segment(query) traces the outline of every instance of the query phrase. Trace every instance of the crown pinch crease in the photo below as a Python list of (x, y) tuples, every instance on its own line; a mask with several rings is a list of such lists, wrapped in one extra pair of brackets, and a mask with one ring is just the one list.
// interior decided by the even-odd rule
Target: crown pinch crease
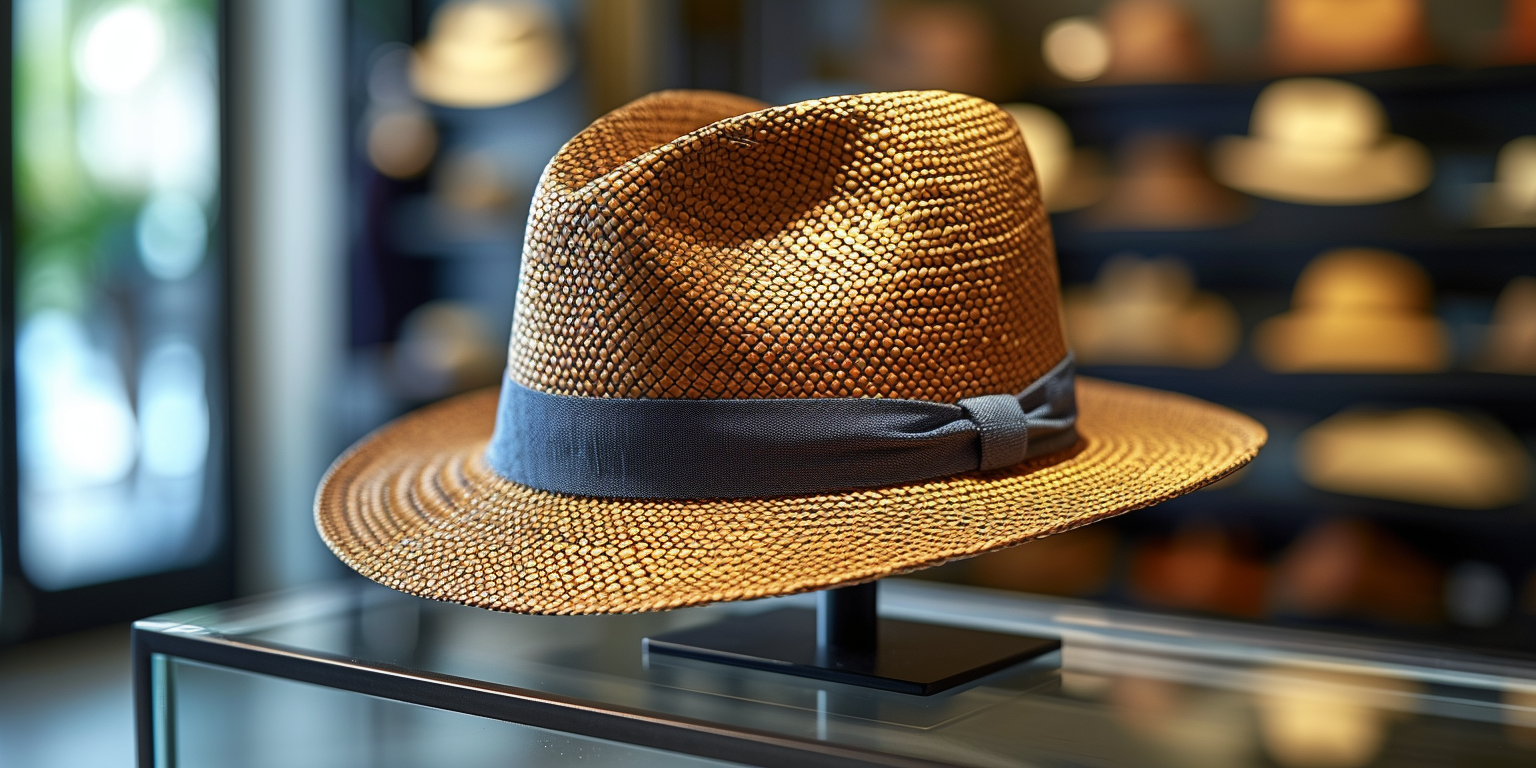
[(509, 357), (510, 376), (530, 389), (571, 396), (667, 399), (887, 397), (954, 403), (966, 397), (1017, 392), (1055, 366), (1067, 352), (1058, 320), (1057, 274), (1049, 227), (1022, 137), (1008, 114), (980, 99), (938, 91), (834, 97), (774, 109), (737, 96), (664, 91), (609, 114), (571, 141), (550, 163), (532, 207)]

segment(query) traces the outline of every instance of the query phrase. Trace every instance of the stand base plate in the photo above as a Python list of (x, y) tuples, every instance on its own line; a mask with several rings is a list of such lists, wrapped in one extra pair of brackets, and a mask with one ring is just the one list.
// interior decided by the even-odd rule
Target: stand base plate
[(709, 625), (645, 638), (642, 645), (647, 653), (688, 658), (915, 695), (932, 695), (1061, 648), (1058, 639), (1020, 636), (890, 619), (879, 619), (877, 651), (873, 654), (818, 660), (815, 611), (789, 608), (725, 620)]

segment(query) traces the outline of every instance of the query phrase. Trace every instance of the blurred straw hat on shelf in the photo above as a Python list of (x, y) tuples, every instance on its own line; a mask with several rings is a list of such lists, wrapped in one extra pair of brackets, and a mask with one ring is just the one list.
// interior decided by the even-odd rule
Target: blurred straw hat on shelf
[(1091, 204), (1102, 197), (1106, 185), (1100, 157), (1093, 150), (1075, 148), (1069, 127), (1055, 112), (1036, 104), (1014, 103), (1001, 105), (1019, 126), (1034, 165), (1046, 209), (1051, 212), (1074, 210)]
[(1088, 222), (1095, 227), (1120, 230), (1184, 230), (1212, 228), (1234, 224), (1248, 212), (1249, 203), (1246, 198), (1217, 183), (1207, 170), (1200, 147), (1191, 139), (1169, 134), (1143, 134), (1129, 139), (1117, 154), (1118, 166), (1103, 200), (1087, 213)]
[(418, 95), (426, 101), (445, 106), (465, 108), (487, 108), (517, 103), (540, 95), (556, 87), (570, 70), (571, 61), (558, 20), (550, 8), (538, 0), (454, 0), (440, 7), (432, 18), (429, 37), (417, 46), (410, 70), (411, 80)]
[(1220, 139), (1214, 148), (1215, 174), (1225, 184), (1257, 196), (1289, 202), (1316, 205), (1350, 205), (1388, 202), (1413, 195), (1427, 187), (1433, 170), (1427, 150), (1415, 140), (1387, 133), (1387, 118), (1379, 102), (1367, 90), (1342, 81), (1319, 78), (1297, 78), (1274, 82), (1260, 94), (1251, 117), (1250, 137), (1227, 136)]
[(1311, 527), (1290, 543), (1278, 560), (1273, 596), (1277, 612), (1313, 618), (1355, 617), (1400, 624), (1429, 624), (1442, 619), (1442, 568), (1378, 525), (1359, 519), (1342, 518), (1325, 520)]
[(1530, 463), (1517, 438), (1496, 422), (1436, 408), (1419, 408), (1397, 412), (1349, 411), (1332, 416), (1305, 431), (1298, 442), (1298, 466), (1303, 479), (1315, 488), (1339, 493), (1457, 509), (1490, 509), (1510, 506), (1526, 498), (1529, 481)]
[(457, 210), (469, 212), (497, 212), (507, 210), (519, 196), (502, 168), (497, 155), (487, 150), (458, 150), (443, 159), (434, 179), (434, 196)]
[(978, 557), (969, 563), (967, 583), (987, 587), (1066, 596), (1082, 596), (1097, 592), (1108, 586), (1112, 575), (1119, 536), (1111, 526), (1089, 526)]
[(1071, 288), (1063, 299), (1068, 341), (1083, 364), (1128, 364), (1210, 368), (1226, 363), (1238, 346), (1240, 331), (1236, 310), (1218, 294), (1196, 291), (1193, 276), (1181, 260), (1166, 256), (1149, 260), (1127, 253), (1106, 261), (1094, 285)]
[(964, 2), (881, 3), (875, 23), (866, 73), (871, 83), (882, 89), (938, 89), (985, 96), (996, 90), (999, 68), (996, 61), (995, 26), (981, 6)]
[(1272, 66), (1281, 73), (1319, 73), (1369, 71), (1413, 66), (1431, 61), (1431, 53), (1422, 0), (1270, 0), (1268, 8), (1267, 46)]
[(1202, 611), (1255, 618), (1265, 614), (1271, 569), (1231, 534), (1208, 524), (1190, 524), (1165, 539), (1152, 539), (1143, 543), (1131, 559), (1130, 570), (1131, 590), (1138, 600), (1149, 604), (1172, 608)]
[(1502, 44), (1496, 58), (1496, 63), (1511, 64), (1536, 63), (1536, 0), (1505, 0), (1505, 15), (1502, 33)]
[(1477, 217), (1480, 225), (1486, 227), (1536, 227), (1536, 136), (1527, 135), (1514, 139), (1503, 146), (1497, 156), (1494, 183), (1482, 185)]
[(1522, 276), (1515, 278), (1504, 288), (1496, 302), (1486, 341), (1481, 368), (1490, 371), (1536, 375), (1536, 277)]
[(448, 300), (440, 300), (425, 304), (410, 313), (403, 321), (400, 336), (391, 359), (393, 382), (396, 390), (403, 396), (418, 400), (433, 399), (495, 384), (505, 363), (505, 351), (497, 341), (482, 313), (466, 303)]
[(1203, 35), (1197, 21), (1187, 6), (1176, 0), (1116, 0), (1104, 8), (1098, 16), (1108, 38), (1110, 57), (1101, 81), (1108, 83), (1165, 83), (1201, 81), (1209, 76), (1209, 59)]
[(1390, 251), (1366, 248), (1344, 248), (1325, 252), (1307, 265), (1296, 283), (1290, 311), (1262, 322), (1255, 335), (1255, 350), (1263, 365), (1280, 372), (1355, 372), (1398, 373), (1439, 371), (1447, 367), (1449, 354), (1448, 332), (1432, 311), (1432, 288), (1428, 275), (1413, 261)]

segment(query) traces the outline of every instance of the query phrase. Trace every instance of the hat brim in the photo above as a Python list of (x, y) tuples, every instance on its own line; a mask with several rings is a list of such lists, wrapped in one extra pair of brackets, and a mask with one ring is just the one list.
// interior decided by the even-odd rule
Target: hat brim
[(511, 612), (562, 614), (638, 612), (803, 592), (872, 580), (1016, 545), (1160, 502), (1209, 484), (1251, 461), (1267, 437), (1262, 425), (1234, 411), (1189, 397), (1080, 377), (1077, 383), (1079, 441), (1076, 447), (1003, 470), (970, 473), (924, 482), (811, 496), (723, 500), (638, 500), (565, 496), (522, 486), (497, 476), (480, 459), (495, 420), (496, 390), (474, 392), (412, 413), (378, 430), (337, 459), (321, 484), (316, 501), (317, 526), (329, 546), (349, 567), (391, 588), (420, 596)]
[(1399, 136), (1387, 136), (1378, 145), (1363, 149), (1348, 162), (1320, 169), (1305, 166), (1277, 151), (1273, 143), (1260, 138), (1230, 136), (1219, 139), (1215, 147), (1213, 169), (1220, 182), (1236, 189), (1261, 197), (1288, 202), (1313, 205), (1359, 205), (1389, 202), (1414, 195), (1426, 188), (1431, 177), (1431, 164), (1426, 150), (1418, 142)]

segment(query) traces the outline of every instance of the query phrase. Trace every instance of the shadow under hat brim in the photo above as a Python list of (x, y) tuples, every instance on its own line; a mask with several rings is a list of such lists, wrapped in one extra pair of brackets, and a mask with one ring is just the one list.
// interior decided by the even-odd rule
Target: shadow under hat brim
[(477, 391), (418, 411), (377, 430), (338, 459), (322, 481), (316, 501), (317, 524), (326, 543), (348, 566), (388, 587), (424, 597), (513, 612), (571, 614), (649, 611), (810, 591), (876, 579), (1019, 544), (1163, 501), (1216, 481), (1252, 460), (1266, 438), (1264, 427), (1240, 413), (1185, 396), (1079, 377), (1077, 384), (1079, 443), (1071, 449), (991, 473), (969, 473), (925, 482), (812, 496), (725, 500), (635, 500), (565, 496), (522, 486), (494, 474), (480, 459), (495, 420), (496, 390)]
[(1308, 205), (1357, 205), (1389, 202), (1414, 195), (1428, 186), (1432, 171), (1428, 152), (1417, 141), (1399, 136), (1387, 137), (1378, 145), (1361, 150), (1350, 162), (1326, 169), (1309, 169), (1285, 157), (1271, 142), (1253, 137), (1228, 136), (1218, 140), (1214, 150), (1213, 172), (1223, 184), (1259, 197)]

